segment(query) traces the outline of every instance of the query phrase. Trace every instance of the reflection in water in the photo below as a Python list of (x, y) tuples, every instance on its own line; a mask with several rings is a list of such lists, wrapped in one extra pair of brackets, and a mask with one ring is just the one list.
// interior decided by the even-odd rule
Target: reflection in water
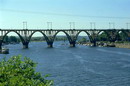
[(22, 49), (22, 44), (12, 45), (8, 45), (8, 46), (10, 50), (10, 54), (6, 55), (0, 55), (0, 58), (5, 56), (8, 57), (15, 55), (21, 54), (21, 55), (29, 57), (36, 62), (38, 62), (37, 71), (42, 73), (43, 75), (46, 74), (51, 74), (51, 78), (50, 76), (49, 78), (54, 80), (55, 86), (129, 86), (130, 84), (129, 79), (130, 81), (130, 51), (129, 49), (113, 48), (91, 47), (81, 45), (77, 45), (77, 47), (75, 48), (69, 48), (69, 45), (62, 45), (62, 42), (55, 42), (54, 44), (54, 48), (46, 48), (47, 46), (48, 45), (44, 42), (33, 42), (29, 44), (29, 49)]

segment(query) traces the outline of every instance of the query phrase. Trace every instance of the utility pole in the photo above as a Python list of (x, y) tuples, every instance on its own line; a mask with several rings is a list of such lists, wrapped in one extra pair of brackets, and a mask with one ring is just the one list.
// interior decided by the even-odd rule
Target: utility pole
[(92, 29), (92, 22), (90, 22), (90, 29)]
[(75, 29), (75, 22), (69, 22), (70, 26), (70, 29)]
[(115, 23), (113, 23), (109, 22), (109, 29), (115, 29)]
[(115, 23), (113, 23), (113, 29), (115, 29)]
[(52, 29), (52, 22), (47, 22), (47, 29)]
[(126, 23), (127, 27), (128, 30), (129, 28), (130, 23)]
[[(23, 24), (23, 29), (28, 29), (27, 28), (27, 21), (24, 21)], [(26, 40), (27, 42), (27, 38), (28, 34), (26, 30), (24, 32), (25, 41)]]
[(96, 23), (94, 21), (94, 29), (96, 29)]
[(27, 21), (24, 21), (23, 24), (23, 29), (27, 29)]
[(90, 29), (96, 29), (96, 25), (95, 22), (90, 22)]

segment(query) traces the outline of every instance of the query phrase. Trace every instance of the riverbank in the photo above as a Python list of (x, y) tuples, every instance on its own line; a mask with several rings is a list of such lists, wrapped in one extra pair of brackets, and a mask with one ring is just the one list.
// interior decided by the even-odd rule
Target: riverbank
[[(102, 47), (113, 47), (122, 48), (126, 48), (130, 49), (130, 43), (99, 43), (101, 42), (97, 43), (97, 46)], [(84, 44), (80, 44), (83, 45), (88, 46), (92, 46), (94, 44), (90, 43), (82, 43)]]
[(118, 48), (126, 48), (130, 49), (130, 43), (115, 43), (115, 46)]

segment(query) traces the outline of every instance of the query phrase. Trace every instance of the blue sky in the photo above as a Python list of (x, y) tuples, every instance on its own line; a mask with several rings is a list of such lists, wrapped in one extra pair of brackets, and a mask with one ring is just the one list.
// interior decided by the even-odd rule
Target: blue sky
[(52, 22), (52, 28), (55, 29), (69, 29), (69, 22), (75, 22), (75, 28), (78, 29), (91, 29), (90, 22), (95, 22), (96, 24), (96, 28), (102, 29), (106, 29), (109, 28), (109, 22), (115, 23), (115, 28), (119, 28), (118, 29), (122, 28), (126, 28), (126, 23), (129, 22), (130, 24), (130, 0), (0, 0), (0, 28), (8, 28), (8, 29), (12, 28), (14, 29), (19, 28), (23, 28), (23, 24), (22, 23), (23, 21), (27, 21), (28, 23), (28, 29), (39, 29), (41, 28), (46, 29), (47, 27), (47, 23), (45, 22)]

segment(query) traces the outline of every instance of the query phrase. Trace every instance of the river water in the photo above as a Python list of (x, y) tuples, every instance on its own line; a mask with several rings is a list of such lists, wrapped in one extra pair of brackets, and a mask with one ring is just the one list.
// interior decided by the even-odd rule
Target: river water
[(77, 47), (75, 48), (71, 48), (70, 49), (69, 44), (62, 45), (61, 43), (63, 42), (55, 42), (54, 44), (54, 48), (47, 48), (47, 44), (44, 42), (31, 42), (29, 45), (29, 49), (22, 49), (22, 44), (10, 45), (6, 46), (10, 49), (10, 54), (4, 55), (0, 54), (0, 58), (5, 57), (3, 56), (9, 57), (15, 55), (21, 54), (24, 58), (24, 56), (30, 57), (33, 61), (38, 63), (36, 70), (37, 71), (41, 73), (43, 75), (47, 74), (51, 74), (51, 76), (47, 79), (51, 79), (54, 80), (54, 86), (130, 86), (130, 49), (117, 48), (97, 47), (90, 47), (81, 45), (77, 45)]

